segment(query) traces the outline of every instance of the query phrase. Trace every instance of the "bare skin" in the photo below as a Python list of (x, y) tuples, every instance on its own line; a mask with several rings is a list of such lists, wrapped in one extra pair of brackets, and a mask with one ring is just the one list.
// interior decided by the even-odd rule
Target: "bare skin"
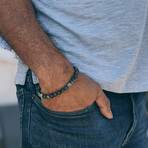
[[(42, 93), (49, 94), (56, 91), (60, 89), (69, 81), (72, 76), (74, 71), (71, 65), (64, 55), (57, 49), (49, 38), (42, 29), (37, 21), (35, 17), (34, 11), (31, 2), (28, 0), (12, 0), (14, 1), (6, 0), (0, 0), (0, 33), (1, 35), (13, 49), (29, 68), (34, 71), (38, 78)], [(68, 112), (80, 110), (90, 105), (95, 101), (98, 105), (102, 114), (109, 119), (114, 118), (110, 110), (110, 103), (108, 99), (103, 92), (100, 85), (95, 82), (80, 72), (76, 81), (70, 88), (60, 95), (54, 98), (50, 99), (42, 99), (43, 105), (49, 109), (56, 111), (61, 111)]]

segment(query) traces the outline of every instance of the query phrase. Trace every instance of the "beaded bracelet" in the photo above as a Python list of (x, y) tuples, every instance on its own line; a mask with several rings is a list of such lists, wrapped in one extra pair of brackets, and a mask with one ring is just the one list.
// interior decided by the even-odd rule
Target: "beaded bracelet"
[(74, 69), (74, 74), (70, 81), (61, 89), (56, 92), (49, 94), (44, 94), (40, 92), (37, 93), (40, 98), (48, 99), (51, 98), (56, 97), (56, 96), (61, 94), (62, 93), (70, 87), (71, 87), (71, 86), (74, 82), (76, 79), (78, 75), (79, 71), (77, 67), (73, 67)]

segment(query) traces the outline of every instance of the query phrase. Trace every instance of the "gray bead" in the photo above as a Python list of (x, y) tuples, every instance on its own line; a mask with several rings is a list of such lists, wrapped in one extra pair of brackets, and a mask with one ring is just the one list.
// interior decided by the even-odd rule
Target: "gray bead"
[(55, 96), (52, 94), (51, 93), (50, 98), (53, 98)]

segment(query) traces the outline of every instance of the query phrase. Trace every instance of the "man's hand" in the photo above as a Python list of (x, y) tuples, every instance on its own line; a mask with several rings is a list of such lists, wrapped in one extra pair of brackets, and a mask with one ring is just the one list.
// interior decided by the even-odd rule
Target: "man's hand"
[[(28, 67), (36, 74), (39, 79), (39, 82), (43, 93), (47, 93), (53, 92), (62, 87), (63, 83), (67, 83), (72, 76), (71, 72), (73, 69), (71, 65), (64, 55), (56, 48), (50, 39), (42, 29), (36, 19), (34, 11), (32, 6), (30, 0), (12, 0), (14, 1), (6, 0), (0, 0), (0, 34), (7, 42)], [(43, 104), (48, 108), (59, 111), (71, 111), (78, 110), (82, 109), (96, 101), (103, 115), (104, 115), (108, 118), (112, 118), (112, 115), (110, 111), (110, 106), (109, 102), (107, 98), (102, 91), (100, 86), (87, 77), (82, 74), (79, 74), (78, 78), (74, 84), (69, 89), (59, 96), (52, 99), (46, 100), (42, 100)]]
[[(45, 107), (52, 110), (57, 111), (68, 112), (80, 110), (85, 108), (86, 107), (91, 105), (95, 100), (99, 107), (102, 114), (106, 117), (110, 119), (113, 118), (110, 107), (110, 102), (103, 92), (100, 86), (92, 80), (83, 74), (81, 73), (79, 73), (78, 77), (71, 87), (60, 95), (51, 99), (43, 99), (42, 97), (42, 102)], [(48, 88), (43, 88), (44, 87), (43, 85), (41, 89), (45, 91), (41, 93), (48, 93)]]

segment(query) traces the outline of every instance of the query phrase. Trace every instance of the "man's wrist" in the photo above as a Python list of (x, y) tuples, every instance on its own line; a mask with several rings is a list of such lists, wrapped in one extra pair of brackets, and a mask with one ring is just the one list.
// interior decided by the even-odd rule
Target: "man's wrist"
[(53, 65), (47, 69), (44, 69), (44, 71), (40, 71), (38, 76), (39, 82), (41, 88), (41, 92), (47, 94), (54, 92), (60, 89), (66, 84), (67, 84), (73, 75), (74, 74), (74, 70), (70, 63), (64, 63), (66, 64), (62, 64), (64, 65), (60, 67), (56, 65), (57, 66), (53, 66)]
[(64, 86), (64, 87), (57, 91), (49, 94), (45, 94), (40, 92), (40, 91), (37, 93), (40, 98), (48, 99), (51, 98), (58, 96), (56, 95), (61, 95), (61, 93), (62, 93), (70, 87), (72, 87), (70, 86), (74, 83), (78, 76), (79, 71), (77, 67), (73, 67), (74, 71), (73, 77), (71, 78), (69, 82), (65, 85)]

